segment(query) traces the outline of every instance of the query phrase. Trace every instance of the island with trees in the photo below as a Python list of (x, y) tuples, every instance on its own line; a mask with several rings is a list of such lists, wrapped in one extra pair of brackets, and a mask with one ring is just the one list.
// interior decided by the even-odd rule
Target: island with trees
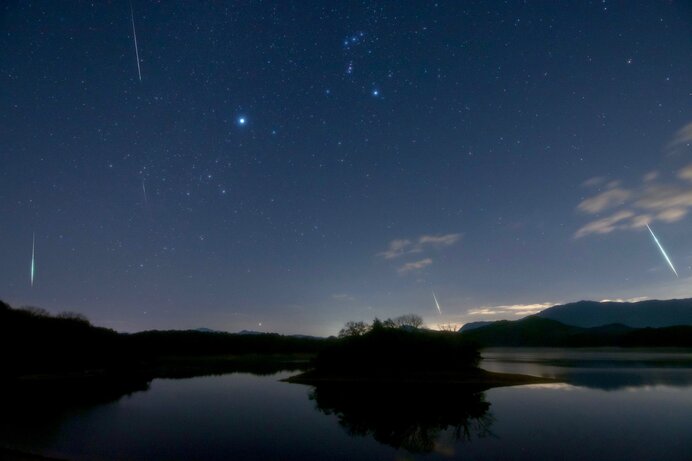
[(478, 367), (481, 356), (477, 344), (454, 332), (424, 329), (421, 317), (414, 315), (407, 315), (393, 319), (374, 320), (372, 324), (361, 322), (348, 322), (340, 332), (337, 340), (329, 342), (317, 353), (310, 370), (287, 379), (289, 382), (306, 384), (367, 382), (372, 383), (419, 383), (423, 384), (440, 383), (460, 385), (480, 390), (500, 386), (554, 382), (550, 379), (523, 375), (487, 372)]

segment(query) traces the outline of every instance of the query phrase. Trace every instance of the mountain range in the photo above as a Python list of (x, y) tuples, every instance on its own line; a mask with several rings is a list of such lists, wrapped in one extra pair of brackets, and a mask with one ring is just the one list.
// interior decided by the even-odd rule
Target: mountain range
[(550, 307), (535, 315), (543, 318), (555, 320), (567, 324), (586, 328), (615, 323), (623, 324), (635, 328), (654, 327), (654, 328), (678, 325), (692, 325), (692, 298), (686, 299), (656, 300), (648, 300), (637, 302), (607, 302), (583, 301)]
[(692, 347), (692, 299), (675, 299), (671, 300), (651, 300), (632, 303), (628, 302), (605, 302), (583, 301), (551, 307), (533, 315), (514, 321), (474, 322), (463, 326), (460, 331), (465, 337), (483, 346), (532, 346), (536, 347), (583, 346), (653, 346)]

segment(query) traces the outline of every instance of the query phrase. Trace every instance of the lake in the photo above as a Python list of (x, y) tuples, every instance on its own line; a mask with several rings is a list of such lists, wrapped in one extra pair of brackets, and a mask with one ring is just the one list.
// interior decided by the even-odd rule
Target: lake
[(148, 389), (70, 405), (38, 405), (41, 396), (4, 397), (0, 426), (0, 444), (16, 449), (71, 460), (374, 459), (432, 459), (525, 460), (548, 459), (583, 460), (689, 460), (692, 456), (692, 351), (650, 351), (607, 349), (491, 349), (484, 351), (482, 367), (491, 371), (523, 373), (558, 378), (565, 383), (498, 388), (471, 394), (449, 386), (387, 389), (330, 386), (316, 388), (279, 381), (296, 372), (284, 372), (263, 376), (241, 373), (174, 380), (155, 379)]

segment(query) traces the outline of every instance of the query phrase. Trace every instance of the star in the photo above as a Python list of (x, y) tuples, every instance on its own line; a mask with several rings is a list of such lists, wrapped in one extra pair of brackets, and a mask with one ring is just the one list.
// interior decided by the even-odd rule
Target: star
[(247, 118), (244, 116), (239, 116), (237, 120), (238, 125), (242, 126), (246, 125), (247, 121)]
[(380, 93), (378, 89), (373, 89), (371, 93), (373, 97), (378, 97)]

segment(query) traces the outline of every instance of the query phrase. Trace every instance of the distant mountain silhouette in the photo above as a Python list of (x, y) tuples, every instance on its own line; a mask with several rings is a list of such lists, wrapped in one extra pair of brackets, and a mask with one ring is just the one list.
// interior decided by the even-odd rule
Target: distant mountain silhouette
[(193, 331), (204, 333), (225, 333), (225, 332), (204, 327), (201, 327), (194, 330)]
[(477, 321), (475, 322), (470, 322), (463, 325), (459, 330), (459, 332), (469, 331), (478, 328), (494, 323), (494, 321)]
[(551, 307), (542, 311), (536, 315), (541, 318), (555, 320), (570, 325), (587, 328), (610, 324), (621, 324), (636, 328), (652, 327), (657, 328), (678, 325), (692, 325), (692, 299), (672, 299), (670, 300), (648, 300), (634, 303), (626, 302), (606, 302), (582, 301)]
[(466, 339), (473, 341), (483, 347), (601, 347), (608, 346), (637, 347), (692, 347), (692, 326), (687, 325), (656, 328), (634, 328), (621, 324), (611, 324), (588, 328), (569, 325), (554, 320), (534, 315), (515, 321), (498, 321), (459, 333)]
[(580, 328), (567, 325), (553, 320), (531, 316), (514, 322), (506, 320), (493, 322), (487, 325), (478, 327), (461, 333), (464, 337), (484, 346), (562, 346), (566, 337), (579, 332)]

